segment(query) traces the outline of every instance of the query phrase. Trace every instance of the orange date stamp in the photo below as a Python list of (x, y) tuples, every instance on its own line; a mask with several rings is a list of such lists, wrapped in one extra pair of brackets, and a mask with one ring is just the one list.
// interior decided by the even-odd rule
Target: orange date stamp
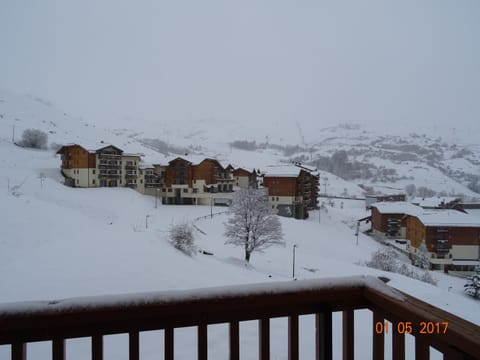
[(448, 328), (449, 322), (437, 322), (423, 321), (417, 324), (409, 321), (393, 323), (386, 322), (379, 322), (375, 323), (375, 332), (378, 334), (387, 334), (391, 332), (395, 332), (399, 334), (410, 334), (416, 329), (418, 330), (418, 334), (446, 334)]

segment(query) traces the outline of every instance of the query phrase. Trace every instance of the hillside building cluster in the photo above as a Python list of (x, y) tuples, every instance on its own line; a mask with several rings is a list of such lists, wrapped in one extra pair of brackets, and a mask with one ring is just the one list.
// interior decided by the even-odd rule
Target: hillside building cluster
[(66, 185), (74, 187), (129, 187), (147, 195), (157, 196), (165, 204), (204, 205), (229, 205), (237, 188), (264, 188), (273, 212), (279, 215), (303, 219), (308, 218), (308, 210), (317, 208), (318, 184), (318, 173), (313, 169), (298, 164), (267, 167), (262, 173), (259, 169), (250, 171), (246, 169), (229, 165), (223, 166), (217, 159), (205, 158), (195, 163), (182, 157), (175, 158), (164, 164), (145, 165), (142, 161), (142, 154), (126, 153), (119, 148), (112, 145), (105, 146), (95, 150), (89, 150), (78, 144), (63, 145), (57, 152), (61, 157), (61, 169)]
[(370, 205), (371, 211), (371, 229), (374, 234), (381, 237), (399, 239), (404, 239), (406, 243), (406, 249), (413, 260), (419, 256), (421, 243), (425, 242), (431, 268), (435, 270), (473, 271), (480, 263), (480, 218), (470, 215), (468, 211), (437, 207), (433, 208), (430, 204), (423, 207), (406, 202), (378, 202)]

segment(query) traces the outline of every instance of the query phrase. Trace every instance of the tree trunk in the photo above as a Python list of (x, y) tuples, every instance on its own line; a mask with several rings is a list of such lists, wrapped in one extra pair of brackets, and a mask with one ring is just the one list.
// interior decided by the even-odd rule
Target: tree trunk
[(246, 241), (245, 244), (245, 261), (248, 262), (249, 262), (251, 254), (251, 250), (249, 250), (248, 243), (248, 241)]

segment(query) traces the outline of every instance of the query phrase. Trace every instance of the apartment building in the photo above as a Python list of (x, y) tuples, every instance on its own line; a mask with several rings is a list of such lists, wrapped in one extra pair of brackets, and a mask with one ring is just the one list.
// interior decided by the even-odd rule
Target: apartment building
[(318, 182), (319, 178), (318, 174), (315, 170), (295, 164), (296, 165), (283, 165), (266, 167), (263, 177), (263, 185), (267, 190), (269, 202), (273, 212), (281, 216), (292, 217), (299, 219), (304, 219), (308, 217), (308, 210), (310, 210), (318, 208)]
[(254, 168), (251, 172), (241, 167), (234, 169), (230, 164), (231, 170), (234, 179), (234, 183), (236, 187), (243, 188), (256, 188), (258, 187), (257, 180), (257, 173), (255, 169)]
[(161, 192), (162, 200), (163, 204), (187, 204), (210, 205), (228, 205), (231, 201), (234, 189), (234, 179), (232, 173), (231, 168), (224, 168), (216, 159), (207, 158), (200, 161), (196, 164), (184, 158), (179, 157), (170, 161), (165, 168), (165, 182)]
[(480, 220), (468, 214), (455, 210), (426, 210), (420, 214), (407, 216), (406, 235), (410, 254), (413, 257), (418, 256), (421, 243), (425, 240), (431, 266), (435, 270), (473, 271), (475, 267), (480, 265)]
[(141, 161), (141, 154), (132, 154), (126, 153), (117, 147), (110, 145), (94, 150), (89, 150), (78, 144), (63, 145), (57, 152), (61, 157), (61, 169), (62, 173), (65, 178), (65, 184), (74, 187), (129, 187), (136, 188), (137, 184), (138, 167)]

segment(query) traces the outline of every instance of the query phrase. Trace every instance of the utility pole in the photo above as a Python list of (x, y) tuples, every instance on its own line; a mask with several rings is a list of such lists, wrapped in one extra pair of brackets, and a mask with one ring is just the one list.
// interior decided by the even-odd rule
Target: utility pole
[(159, 188), (156, 188), (155, 201), (155, 208), (157, 208), (158, 196), (159, 192)]
[(293, 253), (292, 270), (292, 278), (295, 279), (295, 266), (296, 250), (296, 244), (294, 244), (293, 247)]
[(12, 128), (12, 143), (15, 143), (15, 125), (13, 125)]
[(359, 231), (360, 223), (361, 222), (357, 222), (356, 231), (355, 236), (356, 234), (356, 245), (358, 246)]
[(145, 220), (145, 228), (148, 229), (148, 219), (150, 216), (151, 215), (146, 215)]

